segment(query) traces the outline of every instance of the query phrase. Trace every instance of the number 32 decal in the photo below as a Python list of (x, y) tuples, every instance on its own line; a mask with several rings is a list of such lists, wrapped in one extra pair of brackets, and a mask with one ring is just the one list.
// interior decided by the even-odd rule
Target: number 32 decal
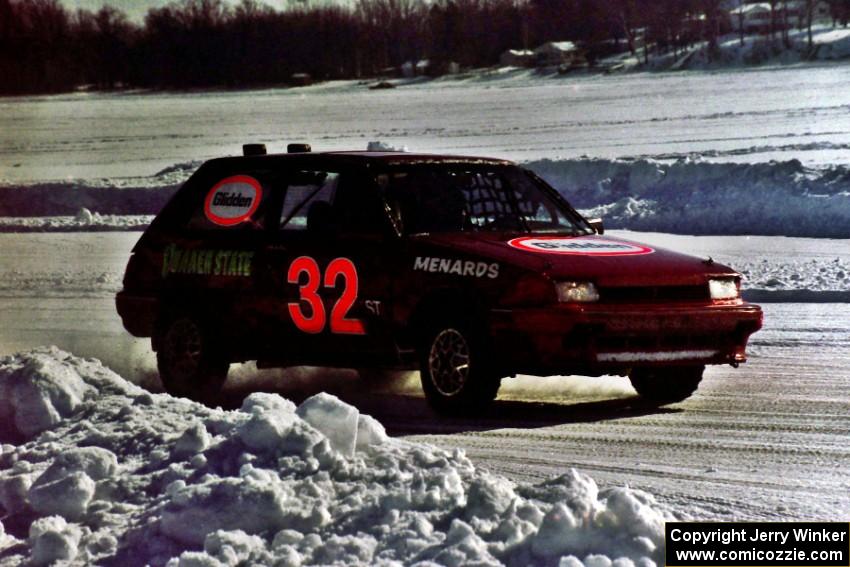
[[(329, 263), (322, 281), (319, 265), (312, 257), (302, 256), (295, 259), (290, 265), (287, 276), (287, 283), (299, 285), (300, 301), (288, 303), (288, 309), (294, 323), (299, 330), (311, 334), (322, 333), (326, 324), (326, 314), (324, 305), (318, 292), (321, 283), (326, 288), (335, 288), (339, 279), (343, 278), (344, 284), (342, 295), (336, 302), (331, 310), (330, 331), (335, 334), (365, 335), (365, 329), (362, 321), (345, 317), (358, 297), (358, 275), (355, 265), (348, 258), (336, 258)], [(306, 302), (309, 306), (309, 316), (302, 307), (300, 302)], [(307, 274), (307, 281), (301, 285), (300, 280), (303, 273)]]

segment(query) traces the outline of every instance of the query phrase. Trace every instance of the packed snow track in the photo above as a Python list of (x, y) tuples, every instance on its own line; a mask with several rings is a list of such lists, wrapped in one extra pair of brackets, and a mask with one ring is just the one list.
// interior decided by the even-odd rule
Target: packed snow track
[(625, 380), (603, 379), (597, 390), (593, 379), (520, 379), (523, 387), (506, 387), (490, 418), (477, 422), (432, 422), (421, 417), (382, 418), (390, 430), (448, 448), (461, 446), (477, 464), (516, 480), (535, 481), (575, 466), (602, 483), (623, 483), (643, 489), (698, 518), (772, 520), (845, 518), (850, 512), (850, 481), (845, 473), (850, 465), (850, 412), (850, 322), (846, 305), (766, 304), (766, 328), (753, 337), (750, 362), (740, 368), (710, 367), (698, 392), (687, 401), (664, 408), (641, 408)]

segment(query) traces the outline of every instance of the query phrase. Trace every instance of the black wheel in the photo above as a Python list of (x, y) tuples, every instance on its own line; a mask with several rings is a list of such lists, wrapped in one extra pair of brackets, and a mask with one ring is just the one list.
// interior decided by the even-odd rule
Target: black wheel
[(229, 367), (229, 363), (209, 332), (196, 318), (189, 315), (182, 315), (168, 319), (162, 327), (158, 343), (157, 360), (158, 369), (163, 386), (167, 392), (173, 395), (207, 403), (215, 401), (226, 379)]
[(483, 334), (456, 320), (447, 319), (442, 323), (431, 325), (420, 348), (420, 373), (422, 386), (427, 399), (434, 409), (440, 412), (452, 414), (475, 412), (481, 410), (496, 397), (500, 384), (500, 376), (489, 364), (486, 339)]
[(642, 398), (655, 402), (666, 403), (672, 403), (681, 401), (692, 395), (696, 390), (703, 376), (704, 366), (678, 366), (650, 368), (635, 368), (629, 376), (633, 387)]

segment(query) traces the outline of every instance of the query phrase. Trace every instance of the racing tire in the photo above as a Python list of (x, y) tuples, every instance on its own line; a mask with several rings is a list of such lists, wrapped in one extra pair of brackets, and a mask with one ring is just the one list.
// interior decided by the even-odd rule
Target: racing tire
[(427, 400), (436, 412), (450, 415), (478, 413), (495, 399), (502, 379), (491, 365), (492, 356), (488, 356), (486, 336), (458, 318), (446, 318), (427, 327), (419, 351), (421, 384)]
[(643, 399), (653, 402), (664, 404), (679, 402), (688, 398), (696, 391), (702, 379), (705, 366), (701, 365), (692, 366), (648, 367), (633, 369), (629, 376), (632, 386)]
[(161, 381), (165, 390), (174, 397), (182, 397), (208, 404), (216, 401), (226, 380), (229, 367), (229, 363), (207, 327), (202, 324), (198, 318), (185, 314), (168, 318), (163, 325), (158, 338), (157, 365)]

